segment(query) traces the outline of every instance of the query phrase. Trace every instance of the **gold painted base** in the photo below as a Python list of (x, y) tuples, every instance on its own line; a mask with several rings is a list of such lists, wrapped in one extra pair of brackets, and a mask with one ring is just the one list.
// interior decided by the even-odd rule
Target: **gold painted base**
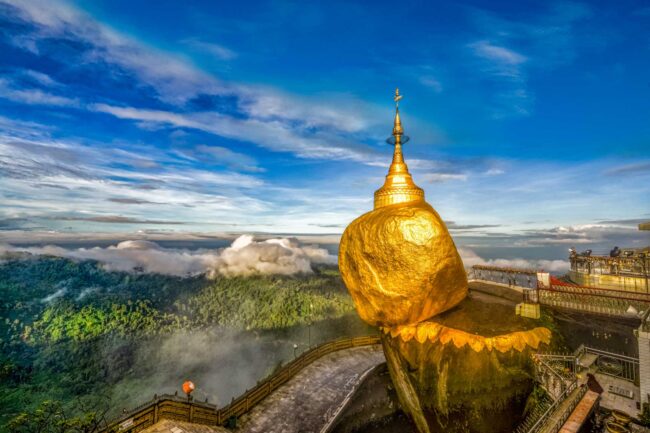
[(392, 380), (403, 408), (411, 417), (421, 433), (448, 432), (464, 432), (487, 433), (511, 432), (521, 420), (525, 404), (533, 386), (533, 368), (531, 354), (542, 346), (550, 344), (552, 335), (547, 328), (535, 326), (535, 321), (514, 316), (511, 305), (494, 304), (480, 305), (480, 301), (469, 299), (453, 310), (422, 323), (382, 329), (382, 342)]
[(642, 277), (637, 277), (601, 274), (587, 274), (579, 272), (571, 271), (569, 273), (569, 278), (575, 283), (579, 285), (605, 289), (647, 293), (650, 287), (650, 280)]

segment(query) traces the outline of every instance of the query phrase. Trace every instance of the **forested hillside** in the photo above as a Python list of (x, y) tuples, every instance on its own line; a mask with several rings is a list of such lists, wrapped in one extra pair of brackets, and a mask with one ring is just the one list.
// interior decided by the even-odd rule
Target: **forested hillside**
[[(185, 369), (201, 377), (212, 361), (210, 353), (197, 354), (187, 366), (182, 359), (174, 359), (174, 347), (183, 347), (191, 339), (204, 338), (208, 347), (220, 346), (223, 351), (238, 350), (237, 339), (245, 346), (247, 338), (237, 337), (239, 331), (258, 340), (265, 350), (286, 352), (288, 339), (302, 338), (304, 325), (348, 317), (353, 311), (352, 303), (335, 268), (317, 267), (312, 274), (292, 277), (282, 276), (261, 276), (208, 279), (202, 276), (185, 278), (139, 273), (105, 272), (99, 263), (89, 261), (77, 262), (62, 258), (13, 255), (0, 263), (0, 401), (2, 430), (9, 428), (7, 423), (21, 413), (32, 411), (44, 401), (60, 401), (65, 406), (80, 407), (79, 402), (98, 398), (114, 407), (138, 403), (159, 383), (167, 385), (161, 375), (175, 377), (176, 371)], [(14, 430), (20, 429), (20, 416), (12, 425)], [(250, 355), (255, 363), (266, 354)], [(279, 354), (271, 354), (273, 360), (282, 359)], [(264, 373), (265, 363), (257, 367)], [(200, 353), (201, 343), (194, 346)]]

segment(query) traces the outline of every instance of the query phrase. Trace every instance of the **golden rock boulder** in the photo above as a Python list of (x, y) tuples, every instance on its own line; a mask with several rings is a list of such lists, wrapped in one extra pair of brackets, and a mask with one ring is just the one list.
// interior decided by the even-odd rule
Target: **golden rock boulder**
[(339, 268), (361, 318), (368, 323), (377, 326), (392, 326), (419, 322), (451, 308), (464, 299), (467, 293), (466, 273), (453, 241), (444, 223), (432, 207), (423, 200), (386, 205), (363, 215), (352, 222), (342, 236), (339, 253)]

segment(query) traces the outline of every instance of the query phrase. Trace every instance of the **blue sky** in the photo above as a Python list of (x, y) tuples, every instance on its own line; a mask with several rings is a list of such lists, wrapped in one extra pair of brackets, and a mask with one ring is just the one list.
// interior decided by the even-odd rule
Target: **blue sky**
[(391, 132), (395, 85), (405, 94), (401, 106), (405, 128), (411, 139), (404, 152), (415, 179), (450, 227), (458, 242), (469, 246), (552, 247), (565, 252), (567, 244), (650, 243), (636, 228), (637, 222), (650, 219), (650, 9), (648, 2), (320, 2), (80, 1), (0, 1), (0, 230), (17, 232), (223, 232), (340, 233), (351, 220), (372, 207), (372, 192), (382, 184), (392, 149), (383, 142)]

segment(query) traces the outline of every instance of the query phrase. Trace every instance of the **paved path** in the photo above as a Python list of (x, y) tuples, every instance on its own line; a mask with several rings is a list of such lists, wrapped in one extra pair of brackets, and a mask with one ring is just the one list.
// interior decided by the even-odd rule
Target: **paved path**
[(319, 433), (358, 382), (361, 375), (367, 370), (385, 361), (381, 346), (376, 345), (338, 351), (324, 356), (308, 366), (239, 419), (237, 433)]

